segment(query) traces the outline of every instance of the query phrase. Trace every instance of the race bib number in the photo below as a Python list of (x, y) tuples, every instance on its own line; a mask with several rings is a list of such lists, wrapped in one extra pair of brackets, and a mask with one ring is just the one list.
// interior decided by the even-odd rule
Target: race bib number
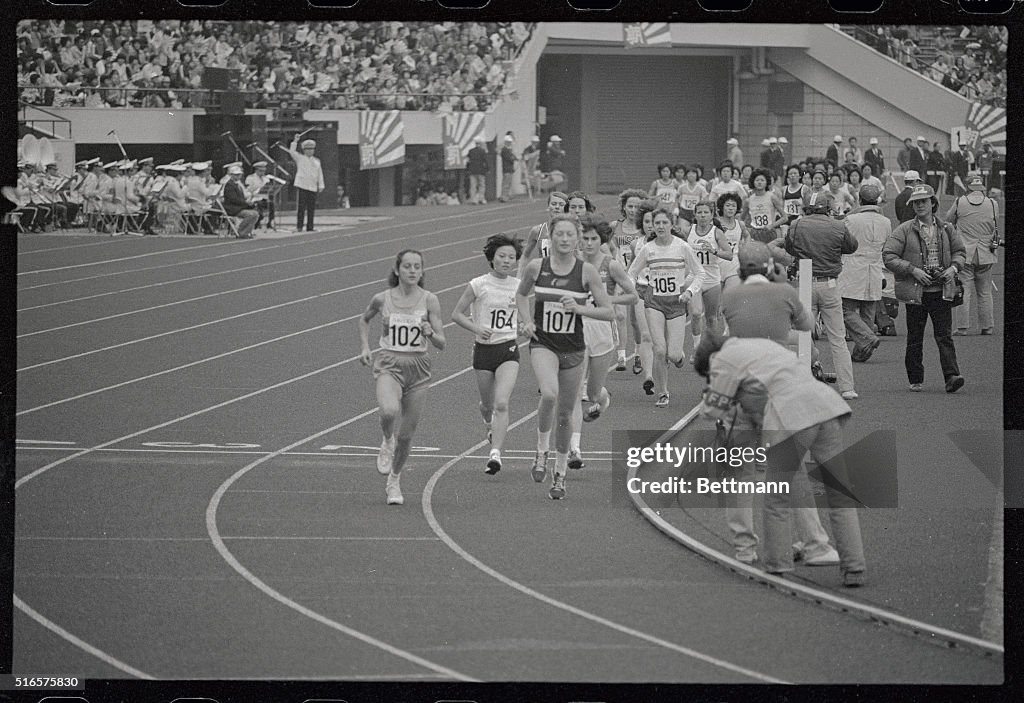
[(633, 259), (633, 252), (629, 245), (625, 245), (619, 249), (623, 264), (623, 265), (627, 270)]
[(681, 201), (681, 208), (689, 211), (693, 211), (698, 200), (696, 197), (683, 197)]
[(698, 259), (702, 266), (708, 266), (712, 263), (713, 252), (704, 250), (696, 251)]
[(753, 227), (760, 229), (764, 229), (768, 227), (770, 223), (769, 221), (769, 217), (767, 214), (760, 213), (752, 215), (752, 223)]
[(674, 201), (674, 193), (671, 191), (662, 191), (659, 195), (661, 202), (670, 203)]
[(649, 277), (650, 285), (655, 296), (673, 296), (678, 297), (680, 293), (676, 277), (675, 271), (651, 271)]
[(541, 327), (544, 332), (556, 334), (573, 334), (575, 330), (577, 314), (567, 311), (561, 302), (545, 301), (543, 305), (542, 318), (542, 323)]
[(423, 336), (420, 324), (422, 320), (417, 315), (402, 313), (392, 313), (389, 318), (388, 325), (388, 336), (391, 347), (396, 351), (421, 351), (426, 349), (426, 337)]
[(798, 216), (802, 214), (802, 201), (798, 199), (788, 199), (784, 201), (784, 210), (787, 215), (793, 215)]
[(515, 330), (516, 328), (517, 313), (516, 309), (498, 308), (489, 308), (485, 314), (486, 318), (486, 322), (492, 330), (500, 331)]
[(540, 257), (545, 258), (550, 255), (550, 239), (547, 238), (538, 240), (538, 245), (540, 253)]

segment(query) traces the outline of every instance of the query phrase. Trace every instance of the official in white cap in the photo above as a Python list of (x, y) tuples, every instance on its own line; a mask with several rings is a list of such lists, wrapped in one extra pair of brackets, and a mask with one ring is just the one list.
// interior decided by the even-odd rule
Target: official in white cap
[(540, 168), (542, 173), (541, 190), (548, 192), (559, 188), (566, 180), (563, 168), (563, 161), (566, 153), (562, 147), (562, 139), (557, 135), (552, 135), (549, 139), (545, 150), (541, 157)]
[(826, 160), (832, 163), (834, 167), (838, 167), (842, 162), (842, 135), (834, 135), (833, 142), (828, 148), (826, 154)]
[(986, 187), (985, 180), (980, 173), (972, 173), (967, 180), (967, 194), (956, 199), (946, 214), (946, 220), (955, 227), (965, 246), (966, 263), (960, 273), (960, 279), (964, 286), (964, 299), (962, 305), (954, 309), (955, 335), (966, 335), (971, 325), (971, 308), (975, 306), (981, 335), (992, 335), (994, 330), (994, 312), (992, 292), (992, 269), (997, 260), (997, 252), (1000, 241), (997, 221), (998, 209), (996, 202), (985, 194)]
[(913, 188), (922, 182), (919, 172), (915, 170), (907, 170), (904, 174), (904, 189), (897, 197), (894, 204), (896, 215), (900, 223), (906, 222), (914, 218), (913, 208), (909, 205), (908, 201)]
[(223, 186), (230, 180), (230, 170), (235, 167), (240, 168), (242, 167), (242, 162), (238, 161), (224, 164), (223, 169), (223, 174), (219, 182), (220, 185)]
[[(884, 157), (878, 146), (879, 142), (875, 136), (869, 139), (869, 148), (864, 154), (864, 165), (870, 166), (872, 175), (881, 178), (885, 170), (885, 164)], [(884, 199), (884, 188), (883, 190), (883, 201)]]
[(733, 163), (734, 167), (738, 170), (742, 168), (743, 164), (743, 153), (739, 146), (739, 143), (737, 139), (733, 137), (728, 139), (726, 143), (728, 147), (726, 158)]
[(473, 147), (468, 151), (466, 159), (466, 170), (469, 181), (468, 204), (486, 204), (485, 193), (487, 175), (489, 171), (489, 161), (484, 139), (479, 136), (474, 139)]
[(511, 133), (507, 133), (503, 140), (503, 145), (500, 154), (502, 176), (500, 202), (507, 202), (511, 197), (511, 190), (518, 158), (513, 150), (514, 138)]
[(246, 191), (242, 183), (243, 170), (240, 165), (232, 165), (226, 170), (229, 180), (224, 186), (222, 201), (224, 209), (228, 216), (241, 218), (241, 222), (237, 228), (237, 238), (252, 238), (255, 225), (259, 217), (258, 211), (253, 203), (249, 202)]
[(314, 232), (314, 219), (317, 194), (325, 189), (324, 176), (320, 160), (314, 154), (316, 143), (313, 139), (304, 140), (301, 145), (302, 149), (301, 153), (297, 150), (298, 142), (298, 134), (293, 139), (288, 151), (296, 165), (297, 169), (294, 181), (298, 196), (296, 232), (302, 232), (305, 220), (305, 231)]

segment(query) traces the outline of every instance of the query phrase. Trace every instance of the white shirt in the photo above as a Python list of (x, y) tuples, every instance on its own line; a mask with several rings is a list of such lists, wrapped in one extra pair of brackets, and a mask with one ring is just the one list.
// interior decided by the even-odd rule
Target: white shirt
[(312, 192), (322, 192), (325, 187), (324, 178), (319, 158), (306, 156), (295, 150), (295, 142), (288, 150), (297, 167), (294, 183), (295, 187)]

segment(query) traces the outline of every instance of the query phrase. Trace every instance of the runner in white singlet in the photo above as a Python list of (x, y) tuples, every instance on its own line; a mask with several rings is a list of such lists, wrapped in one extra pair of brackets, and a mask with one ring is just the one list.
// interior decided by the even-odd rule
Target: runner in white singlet
[(736, 217), (742, 204), (739, 198), (735, 193), (727, 193), (720, 197), (716, 204), (716, 210), (719, 218), (718, 225), (733, 252), (733, 259), (724, 259), (719, 262), (723, 290), (728, 286), (738, 282), (739, 267), (738, 258), (738, 250), (739, 244), (750, 236), (746, 224)]
[(660, 163), (658, 167), (659, 178), (653, 181), (648, 192), (649, 196), (657, 199), (662, 206), (672, 212), (677, 207), (678, 197), (678, 183), (672, 176), (672, 168), (671, 164), (665, 163)]
[(544, 258), (550, 255), (550, 220), (555, 216), (564, 213), (568, 197), (565, 193), (555, 191), (549, 194), (547, 203), (548, 221), (531, 228), (519, 262), (518, 277), (522, 278), (522, 273), (529, 261), (535, 258)]
[(701, 310), (703, 314), (703, 322), (695, 307), (691, 309), (691, 326), (695, 348), (700, 342), (703, 323), (716, 331), (720, 331), (719, 310), (721, 287), (721, 272), (719, 266), (720, 260), (733, 260), (733, 251), (724, 234), (713, 222), (713, 205), (708, 201), (701, 201), (695, 210), (697, 221), (690, 230), (687, 241), (694, 250), (704, 271), (704, 275), (701, 292)]
[[(681, 219), (685, 219), (691, 224), (696, 220), (693, 211), (698, 201), (709, 199), (708, 190), (698, 181), (698, 167), (694, 165), (686, 168), (685, 180), (679, 185), (679, 215)], [(683, 226), (681, 220), (678, 225)]]
[(753, 172), (749, 180), (751, 192), (741, 211), (741, 217), (750, 227), (750, 237), (756, 240), (767, 243), (776, 239), (779, 235), (778, 228), (785, 224), (787, 220), (782, 199), (774, 192), (770, 188), (773, 176), (769, 170), (760, 168)]
[[(641, 228), (637, 216), (640, 204), (646, 199), (646, 194), (638, 189), (629, 189), (620, 193), (619, 200), (620, 211), (622, 218), (613, 224), (614, 232), (612, 240), (618, 253), (618, 259), (624, 269), (628, 269), (634, 255), (634, 241), (642, 237)], [(632, 329), (634, 342), (633, 369), (634, 374), (641, 374), (643, 369), (640, 348), (643, 343), (650, 344), (650, 340), (645, 319), (634, 314), (634, 304), (628, 305), (616, 305), (616, 325), (618, 338), (616, 370), (625, 370), (627, 363), (626, 344), (628, 324)]]

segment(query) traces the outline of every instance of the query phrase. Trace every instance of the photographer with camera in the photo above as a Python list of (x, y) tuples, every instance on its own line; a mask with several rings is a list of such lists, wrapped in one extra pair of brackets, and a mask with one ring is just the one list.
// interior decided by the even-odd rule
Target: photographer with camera
[(905, 362), (911, 392), (923, 391), (924, 372), (923, 361), (923, 334), (930, 316), (947, 393), (954, 393), (964, 385), (964, 379), (960, 376), (952, 333), (952, 310), (957, 293), (957, 275), (966, 262), (965, 246), (952, 226), (937, 217), (938, 200), (930, 185), (917, 184), (907, 200), (915, 211), (915, 218), (896, 227), (883, 248), (883, 260), (887, 268), (895, 274), (895, 297), (906, 304), (908, 329)]
[(857, 511), (858, 501), (846, 490), (851, 488), (843, 457), (843, 425), (852, 411), (847, 403), (813, 377), (806, 364), (790, 351), (770, 340), (758, 339), (723, 338), (709, 330), (694, 356), (694, 369), (708, 380), (700, 410), (703, 415), (725, 424), (731, 434), (733, 423), (741, 417), (762, 432), (764, 440), (769, 443), (767, 481), (789, 481), (790, 495), (767, 493), (764, 498), (764, 569), (778, 576), (793, 570), (794, 553), (789, 518), (793, 507), (815, 510), (803, 459), (806, 452), (822, 467), (830, 520), (838, 551), (837, 560), (833, 549), (828, 562), (820, 561), (815, 565), (839, 562), (845, 587), (857, 587), (865, 584), (865, 558)]

